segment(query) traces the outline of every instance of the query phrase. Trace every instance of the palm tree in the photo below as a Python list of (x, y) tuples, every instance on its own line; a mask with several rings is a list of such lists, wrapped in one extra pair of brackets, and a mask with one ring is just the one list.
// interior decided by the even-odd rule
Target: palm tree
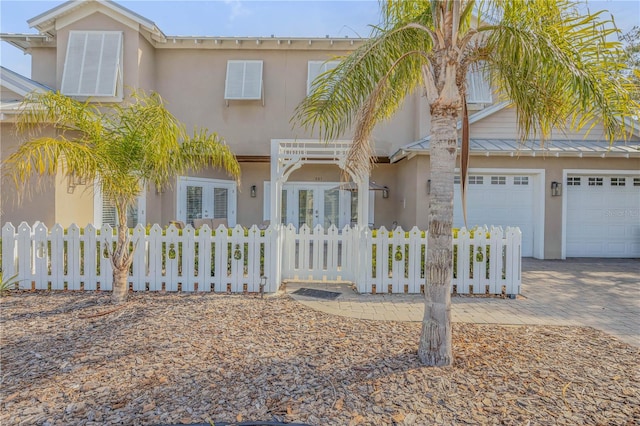
[[(617, 31), (612, 22), (601, 18), (601, 13), (580, 15), (575, 4), (564, 0), (412, 0), (388, 0), (382, 4), (382, 23), (373, 29), (371, 38), (340, 62), (339, 66), (319, 76), (314, 83), (312, 93), (297, 107), (292, 120), (326, 140), (334, 139), (353, 128), (353, 144), (348, 157), (348, 167), (361, 177), (368, 175), (374, 153), (369, 141), (372, 130), (377, 123), (392, 116), (407, 96), (419, 90), (425, 94), (430, 110), (430, 148), (431, 190), (428, 216), (427, 287), (425, 291), (425, 309), (418, 354), (424, 364), (435, 366), (449, 365), (452, 361), (450, 305), (450, 292), (452, 276), (452, 236), (454, 173), (459, 150), (461, 155), (462, 182), (464, 186), (468, 153), (468, 125), (466, 121), (466, 76), (468, 71), (482, 68), (498, 93), (511, 101), (517, 112), (517, 122), (522, 138), (531, 137), (544, 141), (554, 127), (580, 128), (595, 122), (603, 122), (609, 141), (625, 135), (624, 120), (638, 106), (631, 101), (626, 84), (619, 77), (622, 64), (618, 61), (620, 49), (618, 42), (610, 42), (607, 37)], [(463, 120), (462, 149), (458, 148), (457, 120)]]
[[(239, 181), (240, 167), (234, 155), (226, 144), (215, 134), (211, 134), (205, 129), (195, 131), (190, 136), (184, 126), (167, 110), (161, 97), (156, 93), (133, 92), (127, 103), (103, 105), (75, 100), (58, 93), (29, 93), (23, 103), (23, 111), (18, 118), (17, 127), (19, 133), (28, 133), (31, 138), (6, 159), (6, 167), (18, 188), (23, 187), (32, 175), (49, 176), (63, 175), (97, 182), (104, 197), (114, 202), (118, 216), (117, 241), (110, 257), (113, 268), (113, 285), (112, 302), (117, 304), (127, 301), (128, 275), (135, 248), (131, 245), (127, 221), (127, 213), (147, 184), (154, 183), (157, 189), (169, 184), (172, 177), (210, 165), (222, 168)], [(42, 126), (53, 126), (57, 136), (49, 137), (37, 135)]]

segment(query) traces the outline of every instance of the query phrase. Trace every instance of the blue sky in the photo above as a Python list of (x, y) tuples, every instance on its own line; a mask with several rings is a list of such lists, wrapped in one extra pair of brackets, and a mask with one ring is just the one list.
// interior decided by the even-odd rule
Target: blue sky
[[(180, 1), (138, 0), (134, 1), (118, 1), (124, 6), (154, 22), (166, 35), (239, 36), (256, 36), (323, 37), (327, 35), (334, 37), (356, 37), (369, 35), (370, 29), (369, 24), (379, 23), (379, 5), (377, 0), (306, 0), (284, 1), (260, 0), (208, 0)], [(26, 25), (27, 20), (64, 2), (62, 1), (0, 0), (0, 33), (36, 33)], [(612, 13), (619, 28), (625, 33), (635, 25), (640, 25), (640, 0), (589, 0), (590, 10), (607, 9)], [(0, 45), (0, 65), (30, 77), (30, 56), (2, 41)]]

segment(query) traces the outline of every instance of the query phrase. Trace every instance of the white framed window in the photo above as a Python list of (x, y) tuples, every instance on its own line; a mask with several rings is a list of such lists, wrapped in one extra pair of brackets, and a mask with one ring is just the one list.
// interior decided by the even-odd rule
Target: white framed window
[(640, 178), (633, 178), (633, 186), (640, 186)]
[(177, 219), (187, 224), (193, 225), (194, 219), (227, 219), (227, 226), (234, 227), (236, 224), (237, 189), (235, 181), (203, 178), (179, 177), (178, 181), (177, 214)]
[(610, 182), (611, 186), (625, 186), (626, 184), (626, 178), (624, 177), (612, 177)]
[(513, 184), (516, 185), (528, 185), (529, 183), (529, 177), (527, 176), (514, 176), (513, 180), (514, 178)]
[(581, 182), (581, 178), (579, 177), (567, 177), (567, 186), (580, 186)]
[(94, 97), (122, 97), (122, 90), (123, 82), (122, 77), (123, 33), (119, 31), (70, 31), (66, 54), (61, 87), (61, 93), (69, 96)]
[(506, 185), (506, 176), (491, 176), (491, 184), (494, 185)]
[(477, 175), (470, 175), (468, 178), (468, 183), (471, 184), (483, 184), (483, 176)]
[(603, 178), (601, 177), (589, 177), (588, 180), (588, 186), (603, 186)]
[(337, 67), (340, 61), (308, 61), (308, 67), (307, 90), (307, 94), (311, 94), (312, 85), (314, 81), (317, 77), (325, 72)]
[[(98, 228), (108, 224), (115, 228), (118, 224), (118, 219), (116, 207), (113, 201), (102, 194), (98, 183), (94, 187), (94, 226)], [(129, 207), (127, 214), (127, 226), (132, 229), (139, 224), (146, 225), (146, 189), (137, 198), (135, 205)]]
[(262, 99), (262, 82), (263, 60), (229, 60), (227, 63), (227, 69), (225, 87), (225, 100), (258, 100)]
[(484, 63), (479, 63), (479, 64), (470, 68), (467, 73), (466, 86), (467, 90), (466, 97), (467, 103), (492, 103), (492, 96), (490, 84), (488, 76), (484, 69), (485, 69)]

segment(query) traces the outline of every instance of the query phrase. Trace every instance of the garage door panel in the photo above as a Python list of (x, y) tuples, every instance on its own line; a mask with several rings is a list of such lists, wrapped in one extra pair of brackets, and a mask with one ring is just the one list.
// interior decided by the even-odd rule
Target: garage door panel
[(605, 249), (607, 253), (611, 254), (611, 256), (618, 257), (623, 256), (625, 253), (627, 249), (627, 245), (623, 242), (621, 243), (609, 243), (605, 245)]
[[(513, 176), (506, 176), (503, 184), (491, 184), (491, 176), (497, 176), (494, 174), (474, 173), (470, 178), (467, 197), (467, 220), (469, 227), (480, 226), (500, 226), (504, 228), (508, 226), (518, 226), (522, 233), (522, 256), (533, 256), (533, 191), (532, 178), (528, 177), (527, 184), (513, 185)], [(460, 186), (456, 184), (454, 198), (454, 227), (460, 227), (464, 226), (460, 197)], [(482, 184), (470, 183), (477, 180), (474, 176), (482, 178)]]
[[(569, 176), (566, 187), (567, 204), (566, 215), (566, 256), (571, 257), (640, 257), (640, 187), (631, 185), (632, 181), (630, 177), (599, 175), (580, 176), (579, 185), (572, 185), (572, 179), (579, 175)], [(602, 182), (602, 186), (591, 186), (587, 184), (591, 182)]]
[(624, 239), (628, 233), (628, 232), (632, 230), (628, 227), (623, 225), (609, 225), (607, 228), (607, 232), (610, 238), (614, 239), (618, 238), (619, 239)]

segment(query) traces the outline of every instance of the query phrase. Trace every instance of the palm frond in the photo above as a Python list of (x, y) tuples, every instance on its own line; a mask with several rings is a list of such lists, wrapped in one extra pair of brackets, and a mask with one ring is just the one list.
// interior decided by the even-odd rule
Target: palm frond
[(607, 37), (617, 31), (610, 20), (601, 18), (602, 13), (578, 15), (571, 2), (540, 0), (528, 2), (502, 1), (503, 15), (499, 25), (483, 28), (487, 31), (486, 58), (493, 72), (498, 89), (516, 105), (517, 117), (521, 138), (539, 137), (543, 140), (549, 136), (553, 128), (571, 128), (575, 130), (591, 126), (596, 122), (603, 123), (607, 139), (625, 138), (624, 119), (632, 114), (633, 103), (621, 77), (622, 64), (619, 60), (621, 47), (618, 43), (609, 41)]

